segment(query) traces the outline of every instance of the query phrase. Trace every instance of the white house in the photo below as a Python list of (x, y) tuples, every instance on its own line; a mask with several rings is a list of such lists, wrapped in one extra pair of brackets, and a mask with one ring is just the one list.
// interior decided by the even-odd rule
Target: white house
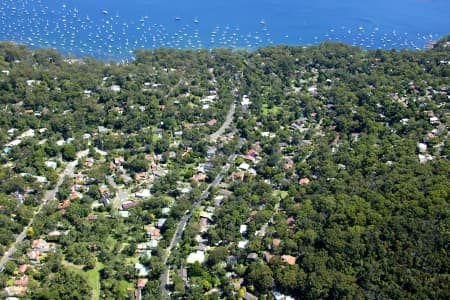
[(249, 241), (247, 240), (243, 240), (245, 241), (239, 241), (238, 244), (238, 248), (242, 249), (246, 249), (248, 247)]
[(30, 129), (24, 132), (20, 135), (19, 136), (18, 138), (21, 139), (29, 137), (34, 137), (35, 135), (35, 133), (33, 129)]
[(112, 85), (110, 88), (111, 91), (116, 92), (120, 92), (121, 90), (120, 86), (118, 85)]
[(193, 252), (189, 254), (186, 260), (186, 261), (188, 264), (192, 264), (196, 262), (203, 263), (205, 259), (205, 252), (203, 251), (198, 250), (195, 252)]
[(45, 165), (50, 168), (55, 169), (57, 168), (57, 163), (54, 161), (47, 161), (46, 160)]
[(250, 167), (250, 165), (246, 163), (241, 163), (238, 168), (245, 171), (248, 171)]
[(141, 190), (142, 191), (136, 192), (135, 196), (139, 198), (147, 198), (151, 196), (151, 194), (149, 190), (147, 189), (143, 189)]
[(243, 106), (247, 106), (251, 104), (251, 102), (248, 96), (249, 95), (244, 95), (242, 99), (241, 104)]

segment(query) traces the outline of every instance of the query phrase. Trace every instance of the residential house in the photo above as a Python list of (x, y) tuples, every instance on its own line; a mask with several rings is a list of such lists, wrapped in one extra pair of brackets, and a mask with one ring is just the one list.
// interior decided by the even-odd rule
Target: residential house
[(24, 274), (30, 265), (26, 264), (23, 264), (19, 266), (18, 273), (20, 274)]
[(200, 222), (200, 232), (205, 232), (208, 230), (206, 229), (207, 223), (207, 219), (203, 218), (201, 218), (199, 224)]
[[(24, 296), (27, 291), (27, 287), (21, 286), (7, 286), (9, 287), (5, 287), (4, 292), (9, 296)], [(18, 298), (12, 297), (8, 297), (7, 300), (12, 299), (10, 300), (20, 299)]]
[(213, 223), (214, 222), (213, 218), (213, 214), (208, 212), (202, 211), (202, 213), (201, 211), (199, 216), (202, 220), (202, 218), (207, 219), (207, 220), (209, 223)]
[(264, 252), (264, 257), (266, 262), (269, 263), (274, 256), (274, 255), (267, 251)]
[(63, 210), (67, 208), (68, 206), (69, 208), (70, 202), (67, 198), (67, 200), (65, 200), (61, 203), (58, 204), (58, 209)]
[(98, 132), (101, 134), (105, 134), (109, 132), (109, 129), (103, 126), (98, 126)]
[(242, 240), (244, 241), (239, 241), (238, 244), (238, 248), (242, 249), (246, 249), (248, 247), (249, 241), (247, 240)]
[(304, 185), (308, 185), (310, 183), (310, 179), (308, 178), (301, 178), (298, 183), (303, 186)]
[(114, 92), (119, 92), (121, 91), (121, 87), (118, 85), (111, 85), (109, 89)]
[(14, 286), (20, 286), (24, 287), (28, 284), (29, 280), (29, 277), (26, 275), (25, 275), (20, 278), (14, 281)]
[(138, 289), (141, 289), (145, 287), (148, 281), (148, 279), (146, 278), (140, 278), (137, 280), (137, 284), (136, 285)]
[(57, 163), (54, 161), (46, 161), (45, 163), (46, 167), (53, 169), (56, 169), (57, 167)]
[(164, 225), (167, 219), (165, 218), (160, 218), (157, 223), (157, 228), (161, 229)]
[(186, 260), (186, 261), (188, 264), (192, 264), (196, 262), (203, 263), (205, 259), (205, 252), (203, 251), (198, 250), (195, 252), (193, 252), (189, 254)]
[(148, 245), (150, 249), (154, 249), (158, 247), (158, 240), (150, 240), (148, 243)]
[(156, 228), (153, 229), (149, 231), (151, 232), (149, 232), (151, 240), (157, 240), (161, 239), (161, 236), (160, 229)]
[(293, 160), (289, 158), (285, 158), (285, 162), (283, 166), (285, 170), (288, 170), (293, 168), (294, 164)]
[(180, 187), (182, 188), (177, 188), (177, 190), (179, 190), (181, 194), (189, 194), (192, 190), (192, 188), (190, 187)]
[(42, 252), (47, 252), (54, 249), (54, 245), (42, 239), (36, 239), (38, 240), (33, 240), (32, 244), (32, 248), (37, 251)]
[(216, 119), (212, 119), (208, 121), (207, 124), (209, 126), (214, 126), (217, 122), (217, 120)]
[(207, 156), (208, 158), (212, 158), (216, 153), (217, 152), (217, 148), (214, 146), (212, 146), (208, 148), (207, 151)]
[(92, 221), (94, 221), (98, 219), (98, 215), (94, 214), (90, 214), (87, 216), (87, 220)]
[(245, 177), (245, 172), (241, 172), (243, 171), (239, 172), (235, 172), (231, 174), (231, 177), (233, 181), (238, 180), (243, 181)]
[(102, 195), (106, 194), (109, 195), (109, 189), (106, 185), (102, 185), (99, 189), (99, 190)]
[(148, 270), (143, 264), (139, 263), (135, 263), (135, 268), (136, 272), (139, 277), (144, 277), (148, 276), (149, 273)]
[(434, 117), (430, 117), (429, 120), (430, 124), (435, 125), (435, 124), (439, 124), (439, 118), (435, 116)]
[(250, 169), (250, 165), (246, 163), (241, 163), (238, 167), (238, 169), (245, 171), (248, 171)]
[(152, 240), (157, 240), (161, 239), (161, 236), (160, 229), (156, 228), (152, 225), (146, 225), (148, 226), (144, 226), (144, 230), (148, 233), (147, 234), (151, 239)]
[(247, 232), (248, 225), (242, 224), (244, 225), (240, 225), (240, 233), (243, 235), (245, 235)]
[(134, 177), (136, 181), (140, 181), (144, 180), (148, 178), (148, 173), (146, 172), (137, 172), (139, 173), (135, 173)]
[(204, 182), (206, 179), (207, 177), (208, 176), (202, 173), (200, 173), (198, 174), (193, 175), (193, 177), (192, 177), (194, 181), (199, 182)]
[(135, 207), (138, 205), (138, 202), (134, 201), (126, 201), (122, 203), (122, 208), (123, 210), (127, 210)]
[(40, 255), (38, 251), (33, 250), (27, 253), (27, 257), (29, 258), (32, 263), (39, 263), (40, 261)]
[(49, 237), (55, 237), (63, 235), (66, 235), (71, 231), (69, 230), (62, 231), (58, 230), (54, 230), (50, 232), (46, 235)]
[(289, 255), (282, 255), (281, 257), (282, 261), (290, 265), (295, 265), (296, 261), (296, 257)]
[(223, 196), (225, 198), (230, 197), (233, 192), (223, 188), (221, 190), (220, 188), (217, 192), (217, 194)]
[(83, 198), (83, 195), (80, 193), (76, 191), (73, 191), (70, 195), (70, 200), (81, 199)]
[(115, 158), (114, 159), (114, 164), (116, 165), (120, 165), (125, 162), (125, 161), (124, 157), (120, 156)]
[(150, 249), (150, 245), (149, 242), (146, 242), (142, 243), (138, 243), (136, 246), (136, 251), (138, 252), (142, 252), (147, 250)]
[(150, 191), (147, 189), (143, 189), (135, 193), (135, 196), (139, 198), (149, 198), (151, 195)]
[(94, 159), (92, 158), (86, 158), (84, 162), (84, 167), (88, 168), (92, 168), (94, 164)]
[(291, 228), (295, 227), (296, 221), (296, 219), (292, 216), (291, 216), (287, 218), (286, 222), (289, 228)]
[(129, 212), (127, 211), (119, 211), (118, 213), (120, 217), (124, 218), (128, 218), (129, 216)]
[(227, 257), (226, 262), (229, 265), (237, 265), (238, 261), (237, 257), (232, 255), (231, 255)]
[(247, 257), (247, 261), (252, 262), (254, 262), (258, 260), (258, 254), (256, 253), (250, 253)]
[(249, 149), (247, 152), (247, 153), (249, 156), (256, 157), (257, 155), (257, 150), (255, 149)]
[(273, 292), (275, 299), (276, 300), (294, 300), (296, 299), (290, 296), (288, 296), (276, 291)]
[(280, 240), (282, 239), (278, 239), (274, 238), (272, 241), (272, 245), (275, 247), (279, 247), (280, 246), (282, 241)]
[(241, 100), (241, 105), (244, 107), (248, 107), (251, 103), (250, 99), (249, 99), (248, 95), (243, 95), (242, 102)]
[(188, 287), (189, 287), (189, 281), (187, 269), (182, 267), (178, 271), (179, 276), (181, 277), (183, 281), (185, 286)]
[(156, 177), (165, 177), (163, 176), (167, 175), (168, 171), (166, 170), (154, 170), (153, 173)]

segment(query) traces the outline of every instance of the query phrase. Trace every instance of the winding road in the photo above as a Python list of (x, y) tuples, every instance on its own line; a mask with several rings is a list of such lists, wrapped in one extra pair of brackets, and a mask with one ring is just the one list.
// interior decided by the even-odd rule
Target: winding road
[(10, 247), (4, 254), (0, 261), (0, 272), (3, 272), (4, 266), (11, 258), (17, 250), (18, 245), (20, 245), (23, 241), (25, 239), (27, 230), (32, 226), (35, 218), (41, 212), (43, 207), (48, 203), (55, 200), (56, 195), (66, 176), (70, 177), (74, 176), (74, 172), (80, 158), (87, 155), (89, 150), (85, 150), (77, 153), (77, 159), (74, 161), (68, 163), (62, 173), (60, 173), (58, 180), (55, 186), (52, 190), (47, 191), (44, 196), (42, 202), (38, 208), (34, 213), (34, 215), (29, 222), (24, 228), (21, 233), (17, 236), (15, 241)]

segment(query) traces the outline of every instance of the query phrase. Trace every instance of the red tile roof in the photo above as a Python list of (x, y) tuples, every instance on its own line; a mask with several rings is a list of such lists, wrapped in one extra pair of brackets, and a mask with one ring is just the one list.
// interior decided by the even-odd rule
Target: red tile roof
[(19, 266), (18, 272), (22, 274), (23, 272), (24, 274), (29, 266), (28, 264), (23, 264)]
[(64, 200), (63, 202), (58, 205), (59, 210), (60, 209), (64, 209), (66, 208), (70, 205), (70, 201), (68, 200)]
[(145, 287), (146, 283), (147, 285), (148, 279), (146, 278), (139, 278), (137, 281), (137, 288), (141, 288)]
[(207, 175), (203, 174), (204, 173), (200, 173), (192, 176), (193, 180), (198, 182), (203, 181), (207, 178)]
[(25, 275), (19, 279), (14, 281), (14, 285), (17, 286), (26, 286), (29, 280), (29, 277), (26, 275)]

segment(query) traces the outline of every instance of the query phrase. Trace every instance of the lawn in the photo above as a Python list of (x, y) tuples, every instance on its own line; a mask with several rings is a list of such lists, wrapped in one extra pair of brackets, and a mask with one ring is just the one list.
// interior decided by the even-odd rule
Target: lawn
[(277, 114), (280, 108), (281, 107), (275, 106), (271, 107), (273, 108), (268, 108), (268, 106), (267, 104), (263, 104), (262, 107), (262, 111), (263, 115), (268, 116), (266, 115), (273, 114)]
[(115, 245), (117, 244), (117, 240), (115, 239), (110, 235), (109, 235), (106, 240), (106, 246), (107, 244), (110, 250), (114, 249)]
[(92, 289), (92, 299), (94, 300), (99, 299), (100, 295), (100, 276), (99, 271), (103, 268), (103, 264), (101, 263), (97, 263), (95, 268), (91, 270), (87, 271), (83, 271), (82, 268), (70, 264), (66, 265), (67, 268), (77, 273), (83, 277), (88, 283), (89, 285)]
[(284, 199), (289, 195), (287, 191), (275, 190), (274, 192), (274, 196), (280, 196), (281, 199)]

